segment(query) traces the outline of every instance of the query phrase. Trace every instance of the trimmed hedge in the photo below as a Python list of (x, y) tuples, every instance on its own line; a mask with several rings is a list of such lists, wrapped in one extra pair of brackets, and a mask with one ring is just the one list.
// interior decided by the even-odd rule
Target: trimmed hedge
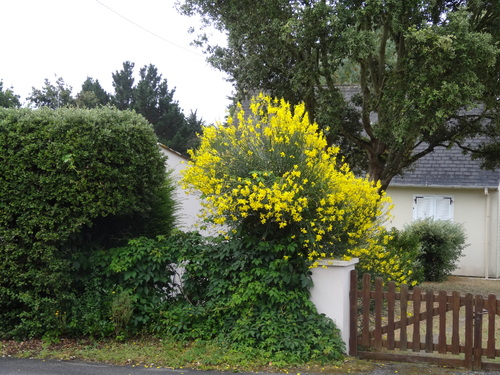
[(1, 108), (0, 114), (0, 258), (0, 336), (34, 336), (47, 330), (51, 318), (58, 315), (59, 306), (72, 292), (76, 269), (92, 250), (122, 245), (129, 239), (141, 235), (153, 236), (168, 232), (173, 225), (175, 205), (171, 196), (172, 184), (165, 173), (164, 159), (158, 149), (156, 137), (150, 124), (142, 117), (130, 111), (122, 112), (111, 108), (87, 109), (62, 108), (57, 110), (5, 109)]
[(410, 236), (417, 236), (421, 245), (421, 251), (417, 258), (423, 268), (424, 280), (436, 282), (444, 281), (457, 267), (458, 260), (463, 256), (463, 251), (466, 246), (467, 235), (464, 228), (461, 224), (445, 220), (433, 220), (429, 218), (427, 219), (419, 220), (406, 227), (405, 230)]

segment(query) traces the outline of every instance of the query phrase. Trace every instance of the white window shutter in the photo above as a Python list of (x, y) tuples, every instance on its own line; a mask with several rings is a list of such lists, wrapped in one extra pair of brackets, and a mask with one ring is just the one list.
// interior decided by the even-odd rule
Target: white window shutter
[(413, 219), (416, 220), (424, 219), (428, 218), (432, 218), (436, 220), (453, 220), (453, 198), (449, 196), (414, 196), (413, 213)]
[(452, 214), (453, 202), (451, 198), (452, 197), (435, 197), (435, 209), (434, 218), (437, 220), (452, 220), (453, 216)]
[(433, 197), (427, 196), (416, 196), (414, 199), (414, 220), (418, 220), (427, 218), (433, 216)]

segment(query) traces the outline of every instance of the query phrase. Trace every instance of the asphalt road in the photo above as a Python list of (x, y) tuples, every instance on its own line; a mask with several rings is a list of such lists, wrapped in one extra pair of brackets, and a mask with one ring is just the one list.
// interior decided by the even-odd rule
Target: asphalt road
[[(95, 363), (72, 361), (44, 360), (34, 359), (24, 359), (5, 357), (0, 357), (0, 375), (158, 375), (228, 375), (233, 373), (227, 372), (207, 371), (175, 369), (134, 366), (117, 366)], [(373, 375), (446, 375), (476, 374), (495, 375), (500, 374), (499, 372), (480, 372), (441, 368), (433, 365), (425, 364), (387, 363), (376, 366), (368, 375)], [(238, 373), (238, 375), (256, 375), (256, 373)], [(346, 374), (360, 374), (356, 372), (346, 371)], [(267, 373), (264, 375), (284, 375)]]
[(0, 357), (0, 375), (157, 375), (213, 375), (217, 374), (216, 372), (185, 370), (135, 366), (115, 366), (103, 364), (73, 361), (44, 360), (32, 359), (22, 359), (16, 358)]

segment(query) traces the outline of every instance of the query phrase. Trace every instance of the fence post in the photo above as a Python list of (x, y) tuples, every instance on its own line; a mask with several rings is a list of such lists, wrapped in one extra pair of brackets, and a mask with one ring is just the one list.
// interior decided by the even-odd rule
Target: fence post
[(357, 258), (353, 258), (349, 261), (335, 260), (320, 260), (318, 267), (312, 269), (312, 274), (313, 286), (311, 289), (311, 300), (315, 305), (317, 310), (333, 320), (341, 332), (342, 339), (346, 345), (346, 351), (349, 355), (350, 321), (350, 301), (349, 297), (350, 287), (350, 274), (360, 260)]

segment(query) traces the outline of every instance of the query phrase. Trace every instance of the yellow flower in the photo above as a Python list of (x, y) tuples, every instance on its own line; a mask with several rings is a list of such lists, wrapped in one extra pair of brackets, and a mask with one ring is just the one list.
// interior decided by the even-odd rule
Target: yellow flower
[[(205, 221), (237, 227), (244, 222), (253, 224), (242, 228), (277, 234), (281, 233), (300, 245), (298, 251), (308, 250), (303, 256), (315, 259), (327, 253), (319, 250), (326, 248), (333, 249), (330, 255), (339, 257), (359, 254), (366, 257), (370, 250), (361, 250), (370, 237), (374, 236), (382, 227), (372, 218), (384, 216), (383, 207), (387, 200), (378, 194), (379, 186), (363, 178), (356, 178), (347, 164), (337, 161), (339, 147), (327, 147), (326, 137), (315, 123), (310, 122), (303, 103), (293, 107), (284, 100), (274, 99), (261, 94), (251, 100), (250, 113), (245, 113), (242, 106), (238, 105), (235, 114), (227, 119), (227, 127), (220, 124), (205, 129), (201, 138), (201, 146), (195, 151), (190, 151), (191, 161), (183, 172), (182, 187), (202, 194), (204, 210), (202, 216)], [(375, 258), (379, 252), (374, 251)]]

